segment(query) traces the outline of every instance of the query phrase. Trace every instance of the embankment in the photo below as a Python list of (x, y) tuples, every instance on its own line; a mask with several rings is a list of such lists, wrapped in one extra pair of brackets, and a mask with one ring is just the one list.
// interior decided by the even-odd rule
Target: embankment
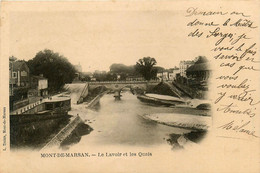
[(100, 100), (101, 97), (105, 94), (109, 92), (110, 91), (105, 91), (101, 93), (100, 93), (89, 102), (88, 103), (86, 107), (87, 108), (91, 108), (97, 104)]
[[(54, 136), (42, 149), (43, 150), (54, 147), (58, 147), (65, 141), (74, 133), (76, 133), (76, 131), (79, 126), (80, 126), (81, 128), (84, 123), (82, 119), (78, 116), (76, 116), (72, 118), (69, 123)], [(85, 125), (88, 130), (91, 131), (92, 129), (87, 125)]]
[[(42, 151), (43, 150), (54, 147), (63, 147), (79, 141), (82, 135), (85, 135), (89, 133), (93, 130), (89, 125), (85, 124), (83, 120), (77, 115), (77, 111), (74, 110), (74, 113), (70, 111), (70, 114), (74, 114), (74, 115), (70, 120), (65, 127), (64, 127), (58, 132), (56, 132), (56, 135), (52, 137), (52, 138), (47, 144), (42, 147)], [(86, 108), (90, 108), (96, 105), (99, 101), (102, 96), (107, 92), (105, 88), (103, 87), (98, 87), (94, 89), (87, 92), (85, 92), (86, 84), (84, 88), (83, 85), (78, 86), (76, 84), (72, 85), (67, 85), (67, 89), (74, 97), (74, 104), (72, 104), (72, 108), (75, 108), (76, 104), (76, 100), (82, 99), (81, 102), (83, 102), (87, 103), (87, 104)], [(82, 93), (88, 93), (84, 95)], [(82, 94), (76, 94), (80, 93)]]
[(195, 98), (198, 99), (204, 99), (208, 98), (206, 96), (207, 91), (197, 90), (199, 89), (192, 88), (186, 85), (173, 81), (172, 84), (174, 86), (184, 93), (185, 93), (190, 97), (193, 99)]
[(88, 87), (87, 83), (74, 83), (70, 84), (66, 84), (63, 89), (65, 90), (63, 91), (66, 91), (70, 93), (71, 101), (72, 104), (76, 104), (80, 101), (83, 101), (83, 98), (81, 97), (86, 97), (88, 94)]
[(178, 88), (177, 88), (170, 83), (168, 82), (160, 82), (159, 84), (153, 87), (151, 87), (147, 89), (147, 93), (152, 93), (156, 94), (172, 96), (180, 98), (189, 97), (189, 96)]
[(21, 115), (10, 115), (10, 145), (12, 149), (19, 148), (25, 148), (29, 147), (33, 149), (39, 149), (45, 145), (47, 140), (49, 140), (63, 128), (69, 121), (71, 116), (59, 114), (23, 114)]
[(142, 117), (148, 120), (155, 121), (155, 122), (169, 126), (175, 127), (188, 129), (191, 130), (196, 130), (203, 131), (208, 130), (211, 126), (212, 122), (212, 118), (207, 116), (192, 115), (188, 114), (172, 113), (160, 113), (156, 114), (142, 115)]

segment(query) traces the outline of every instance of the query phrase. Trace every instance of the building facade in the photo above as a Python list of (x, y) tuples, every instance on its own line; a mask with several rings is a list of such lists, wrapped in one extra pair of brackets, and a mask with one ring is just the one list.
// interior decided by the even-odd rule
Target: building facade
[(169, 80), (171, 80), (172, 81), (176, 79), (176, 75), (180, 73), (180, 69), (177, 67), (173, 67), (175, 68), (171, 68), (169, 74)]
[(30, 83), (30, 80), (29, 69), (25, 62), (23, 61), (14, 61), (9, 63), (9, 83), (14, 85), (12, 86), (15, 87), (29, 87)]
[(9, 61), (9, 95), (12, 96), (13, 96), (16, 91), (19, 90), (21, 90), (19, 91), (24, 98), (23, 93), (21, 93), (21, 92), (22, 89), (26, 96), (27, 90), (30, 86), (30, 76), (29, 69), (25, 62), (23, 61)]
[(177, 68), (172, 68), (168, 70), (164, 70), (160, 72), (157, 73), (157, 78), (161, 80), (168, 81), (172, 81), (176, 78), (176, 74), (180, 73), (180, 72), (179, 68), (175, 67)]
[(14, 57), (10, 57), (9, 60), (9, 102), (10, 110), (13, 110), (14, 108), (23, 106), (27, 104), (28, 104), (28, 98), (27, 100), (28, 94), (27, 96), (30, 85), (30, 72), (28, 67), (25, 62), (26, 61), (16, 61), (16, 58)]
[(194, 65), (195, 62), (193, 61), (180, 61), (179, 67), (181, 68), (179, 68), (180, 76), (187, 78), (185, 77), (187, 77), (186, 72), (186, 71), (190, 66)]
[(187, 74), (188, 81), (190, 85), (192, 85), (196, 86), (200, 89), (207, 90), (208, 86), (208, 81), (211, 75), (211, 72), (210, 65), (206, 57), (204, 57), (200, 56), (194, 65), (191, 66), (186, 70)]
[(197, 60), (194, 65), (191, 66), (186, 70), (187, 76), (189, 79), (196, 79), (197, 81), (201, 81), (208, 80), (211, 74), (211, 71), (209, 63), (206, 57), (201, 56), (197, 58)]
[(157, 72), (157, 78), (160, 80), (162, 80), (163, 76), (163, 72)]
[(75, 68), (77, 72), (81, 73), (82, 71), (82, 65), (81, 67), (80, 63), (76, 65), (74, 65), (74, 69)]
[(164, 81), (168, 81), (169, 79), (169, 71), (165, 70), (164, 72), (163, 70), (162, 77)]
[(28, 96), (31, 97), (44, 97), (48, 95), (48, 79), (43, 77), (43, 75), (39, 75), (41, 76), (31, 76), (31, 86), (29, 91), (28, 92)]

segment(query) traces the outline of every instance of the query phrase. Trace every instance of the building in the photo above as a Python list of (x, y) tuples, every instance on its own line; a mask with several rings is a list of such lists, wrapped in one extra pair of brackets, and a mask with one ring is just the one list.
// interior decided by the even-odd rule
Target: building
[(96, 78), (92, 76), (90, 76), (90, 80), (92, 81), (96, 81)]
[(28, 95), (29, 99), (31, 97), (44, 97), (48, 95), (48, 79), (43, 77), (42, 73), (40, 76), (31, 76), (30, 90), (28, 91)]
[(13, 96), (19, 89), (19, 95), (23, 98), (27, 96), (27, 92), (30, 86), (30, 76), (29, 69), (25, 61), (15, 61), (15, 59), (13, 59), (9, 61), (9, 92), (10, 96)]
[(168, 81), (169, 79), (169, 70), (164, 70), (162, 73), (162, 78), (164, 81)]
[(180, 76), (187, 78), (185, 77), (187, 77), (186, 72), (187, 69), (195, 63), (192, 59), (192, 61), (188, 60), (189, 61), (180, 61), (180, 65), (179, 63), (180, 69), (179, 67), (180, 72)]
[(169, 75), (170, 71), (168, 70), (162, 70), (164, 71), (157, 72), (157, 78), (162, 81), (168, 81), (169, 79)]
[(23, 61), (14, 61), (9, 63), (9, 81), (13, 86), (14, 87), (29, 87), (30, 83), (29, 69), (25, 62)]
[(176, 79), (179, 74), (180, 76), (180, 69), (179, 68), (173, 71), (174, 75), (174, 81)]
[(170, 81), (173, 81), (175, 76), (174, 75), (173, 71), (172, 71), (168, 73), (168, 77)]
[(176, 79), (177, 74), (181, 73), (180, 72), (180, 69), (178, 67), (173, 67), (175, 68), (171, 68), (169, 71), (169, 80), (173, 81), (174, 80)]
[(196, 86), (201, 89), (205, 89), (204, 90), (208, 88), (208, 80), (211, 75), (211, 71), (208, 60), (204, 57), (200, 56), (197, 61), (196, 61), (194, 65), (190, 66), (186, 71), (189, 84), (192, 85)]
[(163, 76), (163, 72), (157, 72), (157, 78), (160, 80), (162, 80)]
[(82, 65), (81, 67), (80, 63), (76, 65), (74, 65), (74, 69), (75, 68), (77, 72), (81, 73), (82, 71)]
[(30, 85), (30, 76), (29, 69), (25, 61), (21, 61), (21, 60), (18, 61), (17, 62), (15, 57), (10, 57), (9, 60), (9, 102), (10, 110), (13, 110), (14, 108), (21, 107), (29, 103), (27, 98), (28, 92)]
[(195, 63), (195, 64), (191, 66), (186, 70), (187, 76), (189, 79), (193, 79), (199, 81), (204, 81), (209, 79), (211, 73), (211, 69), (210, 71), (208, 60), (207, 61), (206, 57), (200, 56), (196, 62)]
[(74, 81), (79, 81), (82, 75), (82, 65), (81, 67), (80, 62), (78, 65), (74, 65), (74, 67), (76, 71), (74, 79)]
[(175, 67), (176, 68), (173, 68), (166, 70), (161, 71), (157, 73), (157, 78), (161, 80), (168, 81), (172, 81), (176, 78), (176, 74), (180, 73), (180, 72), (179, 68)]

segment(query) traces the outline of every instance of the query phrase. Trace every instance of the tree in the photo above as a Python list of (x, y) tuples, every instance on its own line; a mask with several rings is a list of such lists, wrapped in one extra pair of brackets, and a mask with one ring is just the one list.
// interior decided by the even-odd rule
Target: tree
[(82, 80), (80, 81), (90, 81), (91, 79), (92, 78), (88, 75), (82, 75), (80, 79)]
[(57, 91), (66, 83), (71, 83), (75, 76), (76, 71), (73, 65), (63, 56), (58, 53), (55, 53), (51, 50), (45, 49), (45, 50), (38, 52), (35, 57), (27, 62), (27, 64), (30, 69), (31, 74), (35, 75), (39, 75), (41, 74), (48, 79), (48, 86), (51, 92), (52, 91)]
[(149, 80), (155, 77), (156, 77), (157, 71), (153, 66), (157, 64), (157, 61), (153, 58), (149, 57), (145, 57), (141, 59), (139, 59), (136, 63), (135, 68), (137, 72), (139, 72), (142, 76), (143, 74), (143, 76), (145, 80)]
[(134, 66), (132, 65), (128, 66), (123, 64), (117, 64), (115, 63), (111, 65), (110, 68), (110, 72), (112, 73), (123, 74), (121, 73), (126, 74), (134, 74), (135, 72)]

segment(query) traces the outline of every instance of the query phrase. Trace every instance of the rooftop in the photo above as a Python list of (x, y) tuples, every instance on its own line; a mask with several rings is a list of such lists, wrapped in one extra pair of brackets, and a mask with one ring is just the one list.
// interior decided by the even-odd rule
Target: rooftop
[(13, 70), (15, 71), (20, 70), (23, 65), (25, 65), (26, 68), (28, 68), (28, 67), (25, 62), (26, 61), (17, 61), (13, 62)]

